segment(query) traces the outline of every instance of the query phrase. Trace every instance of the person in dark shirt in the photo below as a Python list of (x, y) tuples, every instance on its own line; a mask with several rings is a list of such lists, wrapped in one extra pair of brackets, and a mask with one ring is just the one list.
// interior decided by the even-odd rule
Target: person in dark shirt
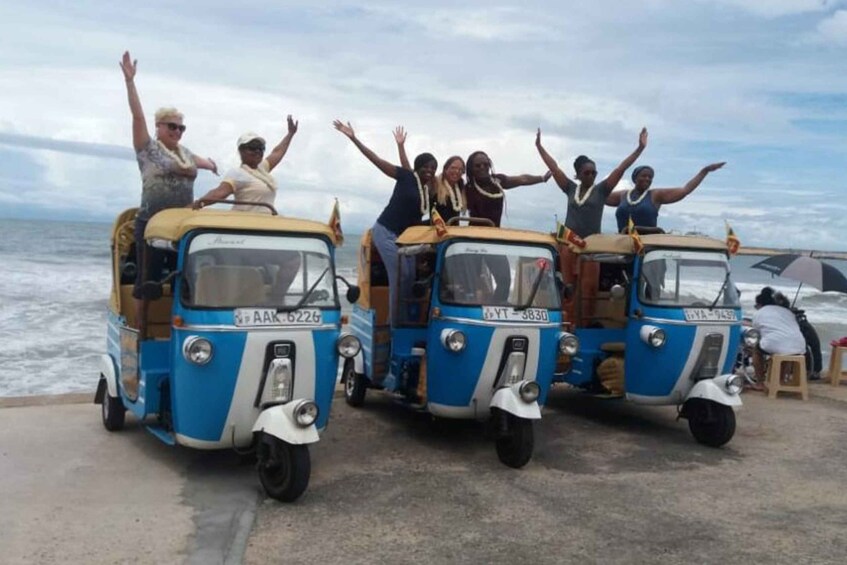
[(657, 227), (658, 212), (662, 204), (670, 204), (682, 200), (697, 188), (708, 174), (717, 170), (724, 166), (725, 162), (720, 162), (705, 166), (681, 188), (650, 189), (654, 175), (653, 167), (646, 166), (639, 166), (634, 169), (631, 177), (635, 187), (628, 191), (620, 191), (612, 193), (606, 198), (606, 205), (617, 207), (616, 216), (618, 230), (622, 232), (627, 229), (628, 221), (631, 217), (634, 225), (640, 227)]
[[(489, 219), (496, 227), (500, 227), (505, 198), (505, 190), (521, 186), (526, 186), (546, 182), (552, 176), (549, 171), (543, 175), (530, 175), (526, 174), (514, 176), (494, 173), (491, 159), (483, 151), (476, 151), (467, 158), (467, 208), (471, 217)], [(502, 256), (482, 256), (482, 262), (487, 266), (495, 282), (495, 287), (493, 298), (495, 304), (507, 303), (511, 281), (511, 275), (507, 258)]]
[[(336, 119), (333, 123), (335, 128), (349, 138), (368, 160), (386, 175), (396, 181), (390, 200), (378, 218), (372, 229), (372, 239), (386, 268), (389, 282), (390, 319), (394, 321), (394, 308), (398, 284), (398, 269), (399, 265), (396, 239), (406, 229), (412, 226), (421, 224), (422, 217), (430, 212), (429, 184), (437, 169), (437, 161), (431, 153), (422, 153), (415, 158), (413, 171), (392, 164), (379, 157), (356, 137), (350, 122), (344, 123)], [(404, 273), (409, 273), (411, 269), (404, 269)]]

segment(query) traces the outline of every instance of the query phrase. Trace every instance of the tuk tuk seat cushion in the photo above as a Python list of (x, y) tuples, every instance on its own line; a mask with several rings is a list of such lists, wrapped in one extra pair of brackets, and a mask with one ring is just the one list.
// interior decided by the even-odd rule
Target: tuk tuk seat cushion
[(259, 305), (264, 303), (267, 291), (262, 272), (259, 268), (248, 266), (211, 265), (201, 269), (197, 275), (194, 291), (194, 303), (211, 307), (229, 307)]

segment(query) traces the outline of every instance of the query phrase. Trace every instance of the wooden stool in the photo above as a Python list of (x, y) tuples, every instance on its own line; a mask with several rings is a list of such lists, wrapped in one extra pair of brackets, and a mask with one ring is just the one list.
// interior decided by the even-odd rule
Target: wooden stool
[[(776, 398), (779, 392), (789, 392), (800, 393), (803, 400), (808, 400), (808, 391), (805, 359), (805, 355), (771, 355), (769, 362), (768, 374), (766, 380), (766, 384), (769, 398)], [(786, 372), (790, 372), (790, 382), (782, 383), (783, 366), (787, 365)]]
[(833, 387), (837, 387), (845, 379), (847, 379), (847, 372), (843, 371), (842, 366), (842, 356), (845, 351), (847, 351), (847, 347), (833, 345), (831, 355), (828, 374), (830, 379), (830, 383)]

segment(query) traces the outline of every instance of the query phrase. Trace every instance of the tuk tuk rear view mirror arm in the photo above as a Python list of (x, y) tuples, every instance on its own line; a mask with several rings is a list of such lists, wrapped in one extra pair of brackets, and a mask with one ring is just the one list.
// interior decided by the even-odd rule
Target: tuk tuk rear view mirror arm
[(473, 217), (467, 217), (455, 216), (447, 221), (447, 226), (454, 226), (458, 225), (462, 222), (465, 222), (469, 225), (478, 225), (492, 227), (496, 227), (493, 221), (487, 218)]
[(195, 201), (192, 205), (192, 209), (197, 210), (201, 209), (209, 205), (218, 204), (244, 205), (249, 206), (261, 206), (269, 209), (272, 215), (278, 215), (278, 213), (273, 205), (267, 203), (228, 199), (217, 199), (204, 198)]
[(525, 310), (530, 307), (533, 302), (538, 290), (540, 286), (541, 281), (544, 273), (548, 270), (546, 265), (540, 269), (533, 283), (531, 290), (530, 295), (527, 301), (522, 305), (518, 306), (513, 309), (516, 311), (521, 311)]

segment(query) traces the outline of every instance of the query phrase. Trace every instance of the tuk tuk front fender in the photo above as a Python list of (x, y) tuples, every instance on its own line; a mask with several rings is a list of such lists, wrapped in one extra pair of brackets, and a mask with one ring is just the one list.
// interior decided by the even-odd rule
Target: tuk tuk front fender
[[(98, 366), (101, 377), (106, 383), (105, 391), (111, 397), (118, 397), (117, 375), (114, 361), (110, 355), (104, 354), (99, 356)], [(100, 403), (103, 399), (101, 389), (102, 387), (98, 384), (97, 392), (95, 396), (95, 403)]]
[(361, 350), (353, 359), (354, 363), (354, 369), (357, 374), (365, 375), (364, 355)]
[(269, 407), (262, 411), (253, 426), (252, 431), (266, 433), (292, 445), (300, 445), (314, 443), (320, 439), (315, 424), (304, 427), (297, 424), (294, 417), (294, 410), (298, 401), (292, 401), (285, 404)]
[(699, 398), (713, 401), (723, 405), (734, 407), (738, 407), (742, 406), (742, 402), (740, 398), (740, 394), (730, 394), (726, 389), (726, 381), (734, 375), (728, 374), (717, 376), (711, 379), (702, 380), (696, 383), (689, 392), (684, 401), (685, 402), (691, 399)]
[(541, 419), (541, 413), (537, 401), (529, 402), (524, 401), (520, 396), (519, 390), (520, 382), (511, 386), (499, 388), (494, 394), (491, 400), (490, 407), (496, 407), (517, 417), (528, 419)]

